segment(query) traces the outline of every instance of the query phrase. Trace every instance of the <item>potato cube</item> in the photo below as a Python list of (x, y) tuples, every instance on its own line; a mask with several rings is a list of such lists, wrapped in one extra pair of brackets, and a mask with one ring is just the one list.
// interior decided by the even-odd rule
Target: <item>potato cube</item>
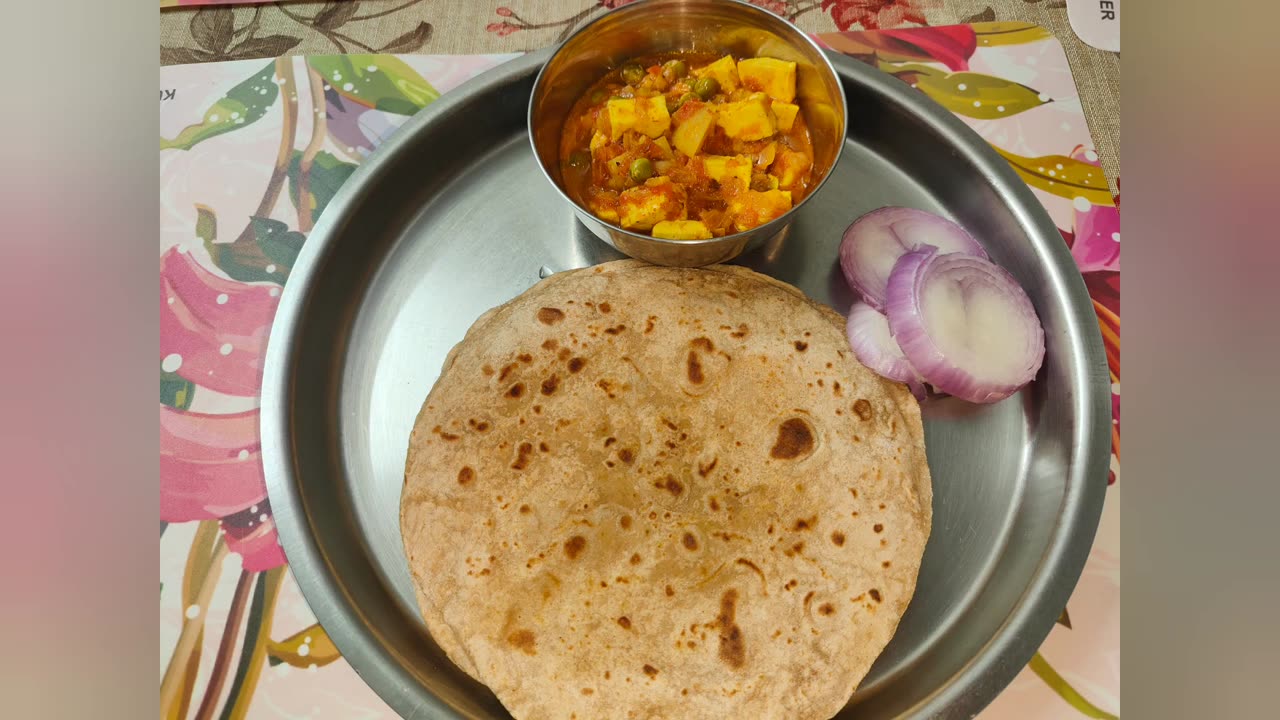
[(609, 138), (601, 132), (596, 132), (591, 139), (589, 147), (592, 153), (605, 145), (609, 143)]
[(738, 72), (741, 83), (749, 89), (766, 93), (771, 98), (788, 104), (795, 98), (796, 80), (796, 63), (770, 58), (753, 58), (741, 60), (738, 64)]
[(779, 150), (776, 160), (770, 169), (772, 174), (778, 177), (780, 187), (784, 189), (791, 189), (800, 178), (809, 168), (811, 163), (807, 155), (803, 153), (783, 148)]
[(627, 189), (620, 194), (618, 203), (621, 215), (621, 224), (623, 228), (648, 231), (661, 221), (685, 219), (685, 208), (682, 190), (666, 177), (657, 177), (649, 180), (643, 185)]
[(708, 155), (703, 157), (703, 164), (707, 176), (722, 184), (733, 178), (740, 179), (744, 189), (750, 184), (752, 164), (751, 160), (744, 156), (728, 156)]
[(790, 131), (794, 124), (795, 119), (799, 111), (798, 105), (784, 102), (780, 102), (775, 100), (771, 106), (777, 121), (777, 126), (780, 131)]
[(739, 76), (736, 63), (731, 56), (726, 55), (701, 69), (695, 73), (699, 77), (710, 77), (716, 79), (722, 92), (728, 93), (737, 89), (740, 85)]
[(717, 123), (729, 137), (746, 141), (758, 140), (770, 137), (776, 132), (775, 120), (768, 106), (764, 95), (757, 95), (747, 100), (722, 104), (717, 115)]
[(672, 141), (676, 148), (687, 156), (693, 157), (699, 153), (705, 140), (715, 123), (715, 114), (710, 108), (705, 106), (698, 109), (678, 124), (673, 134)]
[(656, 138), (653, 142), (659, 149), (663, 158), (669, 159), (673, 157), (673, 152), (670, 144), (665, 136)]
[(695, 220), (677, 220), (675, 221), (662, 221), (655, 224), (652, 231), (653, 237), (676, 240), (689, 240), (708, 239), (712, 238), (712, 234), (703, 222)]
[(739, 231), (744, 231), (771, 221), (792, 208), (792, 196), (789, 190), (749, 191), (738, 194), (731, 200), (729, 209), (734, 215), (734, 226)]
[(660, 137), (670, 126), (670, 116), (666, 107), (665, 99), (660, 97), (654, 98), (634, 97), (636, 98), (613, 98), (608, 101), (607, 108), (612, 140), (616, 141), (628, 130), (633, 130), (652, 138)]

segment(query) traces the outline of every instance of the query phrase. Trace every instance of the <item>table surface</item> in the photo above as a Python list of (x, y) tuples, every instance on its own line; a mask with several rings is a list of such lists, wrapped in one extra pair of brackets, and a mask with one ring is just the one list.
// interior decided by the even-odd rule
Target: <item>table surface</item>
[[(161, 11), (161, 64), (173, 64), (311, 54), (378, 52), (448, 54), (524, 52), (552, 45), (576, 27), (629, 0), (339, 0), (335, 2), (293, 2), (236, 6), (177, 7)], [(1095, 49), (1083, 43), (1070, 28), (1064, 0), (751, 0), (786, 17), (810, 33), (990, 21), (1034, 22), (1050, 30), (1061, 42), (1077, 82), (1080, 101), (1112, 192), (1116, 192), (1120, 153), (1119, 54)]]

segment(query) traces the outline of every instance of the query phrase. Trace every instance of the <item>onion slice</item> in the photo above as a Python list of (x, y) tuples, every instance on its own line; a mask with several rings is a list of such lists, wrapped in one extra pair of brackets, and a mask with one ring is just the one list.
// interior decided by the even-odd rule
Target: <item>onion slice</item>
[(928, 212), (910, 208), (890, 206), (875, 210), (860, 217), (851, 224), (844, 233), (839, 250), (840, 265), (846, 279), (874, 309), (883, 311), (886, 305), (886, 291), (888, 279), (900, 256), (926, 245), (934, 246), (942, 253), (962, 253), (986, 259), (987, 255), (980, 244), (956, 223)]
[(886, 317), (865, 302), (855, 301), (849, 311), (846, 325), (847, 335), (852, 349), (859, 362), (883, 377), (898, 382), (906, 383), (917, 399), (924, 400), (925, 392), (920, 376), (907, 360), (892, 334)]
[(904, 254), (894, 267), (887, 284), (886, 316), (891, 331), (908, 362), (927, 383), (941, 391), (974, 403), (989, 403), (1004, 399), (1032, 380), (1042, 365), (1045, 350), (1043, 329), (1026, 293), (1008, 272), (987, 260), (958, 253), (943, 254), (932, 248), (924, 248)]

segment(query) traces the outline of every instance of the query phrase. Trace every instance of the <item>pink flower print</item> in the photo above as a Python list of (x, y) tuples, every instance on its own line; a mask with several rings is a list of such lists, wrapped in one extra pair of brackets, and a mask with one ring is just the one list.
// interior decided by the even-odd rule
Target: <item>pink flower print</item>
[(199, 385), (229, 395), (254, 396), (260, 391), (263, 357), (270, 326), (278, 305), (280, 287), (264, 285), (253, 285), (225, 279), (204, 268), (190, 253), (172, 248), (161, 257), (160, 293), (161, 367)]
[(181, 522), (223, 518), (266, 500), (266, 488), (261, 465), (258, 429), (259, 413), (257, 409), (243, 413), (216, 415), (187, 412), (160, 405), (160, 519), (166, 522)]

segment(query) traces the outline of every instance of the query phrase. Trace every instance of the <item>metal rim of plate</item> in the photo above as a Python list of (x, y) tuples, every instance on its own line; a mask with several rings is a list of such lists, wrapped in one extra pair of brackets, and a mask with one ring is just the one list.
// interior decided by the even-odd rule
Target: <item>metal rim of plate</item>
[[(1110, 447), (1109, 380), (1100, 335), (1083, 282), (1055, 226), (1033, 194), (985, 142), (954, 116), (902, 83), (850, 59), (831, 54), (847, 92), (862, 92), (896, 113), (849, 127), (849, 142), (878, 123), (913, 121), (937, 136), (951, 154), (944, 162), (965, 163), (979, 189), (958, 191), (950, 209), (979, 221), (994, 211), (981, 203), (980, 191), (1000, 196), (999, 227), (1021, 235), (1013, 248), (1029, 257), (992, 252), (1029, 290), (1044, 320), (1050, 356), (1023, 404), (1065, 414), (1066, 428), (1025, 411), (1026, 446), (1014, 460), (1020, 477), (992, 548), (1001, 555), (974, 572), (984, 585), (945, 601), (966, 608), (923, 636), (913, 630), (924, 620), (912, 617), (922, 599), (926, 576), (949, 573), (939, 547), (950, 502), (964, 504), (963, 488), (941, 500), (937, 481), (947, 470), (935, 467), (935, 523), (916, 595), (885, 655), (894, 654), (887, 676), (874, 669), (840, 717), (971, 717), (989, 703), (1030, 660), (1062, 611), (1083, 569), (1101, 514)], [(387, 297), (370, 298), (368, 288), (387, 269), (390, 250), (379, 256), (380, 266), (348, 269), (363, 258), (346, 230), (363, 203), (382, 191), (405, 150), (428, 134), (456, 127), (456, 115), (475, 95), (495, 94), (497, 104), (514, 103), (551, 53), (547, 49), (507, 62), (455, 89), (411, 119), (361, 165), (333, 199), (302, 250), (281, 301), (270, 335), (262, 393), (262, 455), (272, 511), (293, 573), (313, 611), (349, 663), (382, 698), (405, 718), (506, 717), (488, 690), (456, 669), (435, 649), (414, 609), (397, 600), (386, 568), (373, 566), (369, 521), (350, 506), (362, 478), (351, 477), (354, 461), (343, 453), (344, 433), (361, 433), (360, 412), (337, 397), (350, 382), (348, 365), (378, 360), (359, 358), (349, 333), (372, 302), (388, 303)], [(1029, 573), (1024, 586), (1000, 588), (1010, 603), (996, 618), (982, 604), (998, 586), (993, 578), (1012, 572), (1004, 558), (1018, 552), (1025, 537), (1044, 544), (1039, 556), (1019, 557), (1015, 569)], [(992, 630), (969, 656), (947, 656), (943, 644), (980, 621)], [(313, 337), (317, 325), (336, 331), (331, 357), (324, 358)], [(408, 227), (423, 215), (409, 208), (382, 219), (388, 227)], [(346, 282), (354, 297), (326, 297), (339, 272), (355, 272)], [(830, 205), (813, 210), (813, 227), (834, 222)], [(905, 674), (930, 686), (899, 693)], [(917, 645), (898, 653), (894, 644), (908, 634)], [(883, 112), (851, 103), (851, 115)], [(399, 513), (384, 519), (399, 538)], [(405, 639), (406, 625), (411, 614), (418, 637)], [(504, 152), (530, 152), (526, 139)], [(451, 180), (438, 182), (437, 194), (449, 192)], [(940, 427), (954, 410), (943, 405)], [(794, 236), (807, 232), (798, 218)], [(932, 468), (935, 441), (928, 439)], [(823, 193), (839, 192), (832, 181)], [(571, 219), (569, 208), (553, 207)], [(842, 164), (856, 161), (846, 152)]]

